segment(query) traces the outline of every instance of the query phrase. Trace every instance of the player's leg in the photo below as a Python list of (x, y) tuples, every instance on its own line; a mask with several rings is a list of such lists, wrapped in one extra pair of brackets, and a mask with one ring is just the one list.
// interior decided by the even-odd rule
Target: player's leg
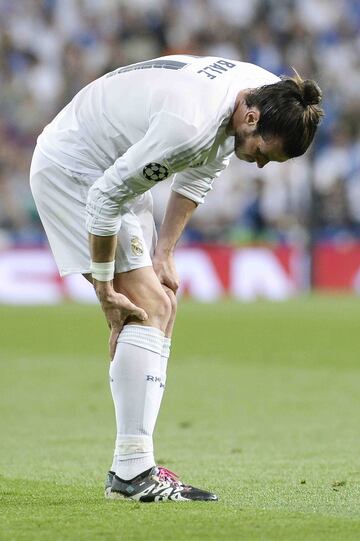
[(107, 498), (128, 497), (141, 501), (180, 500), (217, 500), (216, 496), (208, 492), (185, 485), (168, 470), (155, 465), (152, 437), (162, 398), (169, 347), (169, 341), (164, 341), (164, 333), (169, 339), (174, 324), (176, 300), (174, 295), (165, 291), (152, 268), (150, 255), (151, 249), (149, 239), (154, 238), (151, 234), (147, 237), (146, 233), (153, 229), (153, 215), (145, 209), (132, 206), (131, 211), (122, 217), (122, 227), (119, 234), (119, 242), (116, 257), (114, 288), (146, 311), (149, 317), (146, 322), (128, 321), (120, 334), (114, 358), (110, 366), (110, 384), (116, 413), (117, 435), (115, 449), (115, 458), (112, 469), (117, 475), (109, 475), (106, 490)]
[(114, 280), (114, 289), (144, 308), (148, 315), (147, 322), (128, 321), (120, 334), (114, 358), (110, 367), (110, 383), (116, 414), (117, 432), (114, 467), (118, 477), (124, 480), (130, 480), (155, 465), (152, 438), (163, 392), (162, 371), (162, 356), (164, 337), (171, 313), (171, 304), (168, 296), (163, 289), (152, 267), (147, 266), (122, 273), (116, 274)]
[[(176, 314), (176, 297), (172, 291), (162, 286), (160, 291), (158, 279), (152, 267), (150, 254), (154, 252), (156, 245), (157, 237), (152, 210), (152, 197), (149, 191), (132, 206), (132, 211), (123, 217), (123, 223), (119, 235), (119, 240), (117, 252), (117, 268), (125, 271), (117, 274), (114, 284), (115, 289), (125, 295), (139, 306), (143, 306), (149, 317), (146, 324), (159, 328), (165, 333), (161, 354), (160, 371), (160, 379), (157, 395), (157, 404), (155, 409), (159, 411), (165, 386), (167, 365), (170, 352), (171, 336)], [(163, 294), (164, 290), (170, 302), (170, 312), (165, 328), (163, 324)], [(113, 462), (111, 470), (114, 471), (118, 460), (118, 447), (116, 443)], [(135, 266), (136, 270), (125, 272)]]
[[(112, 379), (116, 379), (113, 373), (120, 365), (117, 360), (123, 353), (125, 339), (129, 341), (129, 334), (134, 334), (135, 330), (139, 334), (150, 333), (157, 335), (159, 330), (163, 333), (162, 338), (161, 350), (158, 356), (152, 351), (153, 369), (158, 374), (147, 374), (159, 380), (152, 382), (150, 378), (147, 385), (147, 390), (152, 392), (152, 405), (147, 410), (154, 412), (154, 417), (156, 417), (160, 407), (164, 386), (163, 379), (167, 361), (162, 360), (163, 356), (167, 357), (166, 344), (164, 347), (164, 335), (168, 329), (168, 323), (171, 318), (171, 302), (160, 283), (152, 267), (151, 255), (155, 249), (157, 237), (152, 212), (152, 198), (149, 192), (133, 203), (128, 213), (123, 216), (116, 256), (116, 273), (114, 281), (114, 288), (145, 309), (149, 318), (143, 326), (137, 321), (128, 322), (132, 325), (126, 325), (120, 335), (118, 345), (115, 356), (110, 368)], [(119, 441), (117, 436), (113, 462), (111, 470), (114, 471), (119, 463), (118, 471), (129, 479), (134, 470), (133, 465), (140, 469), (141, 461), (133, 462), (127, 462), (119, 455)], [(122, 399), (116, 396), (125, 396), (121, 389), (122, 383), (117, 387), (113, 381), (111, 385), (115, 408), (125, 410), (120, 404)], [(142, 345), (132, 344), (135, 352), (140, 353), (139, 347), (145, 347), (145, 338)], [(140, 392), (137, 399), (141, 402)], [(144, 387), (141, 392), (146, 395)], [(119, 435), (119, 425), (116, 431)], [(127, 471), (127, 464), (131, 465)], [(144, 331), (140, 329), (147, 327)], [(156, 422), (156, 418), (151, 421)]]
[[(114, 288), (147, 311), (150, 319), (145, 322), (129, 322), (120, 334), (114, 359), (110, 368), (110, 382), (116, 412), (117, 430), (115, 476), (110, 476), (106, 494), (108, 498), (127, 497), (146, 502), (166, 500), (185, 501), (191, 500), (208, 501), (218, 500), (216, 496), (206, 491), (185, 485), (171, 472), (165, 468), (156, 466), (152, 446), (152, 437), (162, 398), (166, 376), (166, 366), (169, 352), (170, 338), (176, 314), (176, 299), (173, 293), (163, 289), (151, 266), (116, 275), (114, 282)], [(164, 301), (163, 295), (167, 297), (169, 310), (166, 323), (157, 306)], [(149, 326), (149, 322), (164, 329), (166, 337), (162, 333), (162, 347), (160, 347), (160, 328)]]
[[(116, 275), (114, 286), (115, 289), (125, 295), (134, 302), (138, 302), (143, 305), (149, 315), (149, 319), (146, 324), (157, 325), (152, 313), (156, 312), (156, 319), (160, 318), (158, 308), (159, 304), (159, 300), (155, 298), (159, 292), (158, 281), (148, 266), (147, 268), (122, 274)], [(176, 298), (173, 292), (165, 287), (163, 287), (170, 301), (171, 311), (165, 330), (165, 334), (160, 357), (159, 376), (159, 387), (152, 388), (155, 401), (152, 405), (152, 409), (155, 418), (159, 413), (165, 387), (168, 358), (170, 354), (171, 336), (176, 314)], [(111, 485), (113, 473), (118, 469), (118, 474), (123, 470), (123, 478), (126, 473), (127, 462), (119, 454), (118, 436), (117, 439), (114, 452), (113, 462), (107, 479), (105, 488), (108, 489)], [(152, 291), (151, 297), (154, 301), (150, 302), (150, 297), (146, 296), (144, 301), (143, 289), (148, 279), (150, 282), (146, 292)], [(114, 396), (114, 402), (118, 403), (117, 397), (117, 391), (114, 385), (112, 385), (112, 392)], [(137, 461), (130, 460), (129, 464), (140, 466), (142, 461)], [(123, 410), (122, 404), (117, 404), (116, 409)], [(123, 430), (119, 426), (122, 423), (118, 422), (118, 430)], [(157, 281), (154, 287), (153, 280)], [(121, 339), (127, 336), (124, 334)], [(126, 334), (130, 332), (126, 330)]]

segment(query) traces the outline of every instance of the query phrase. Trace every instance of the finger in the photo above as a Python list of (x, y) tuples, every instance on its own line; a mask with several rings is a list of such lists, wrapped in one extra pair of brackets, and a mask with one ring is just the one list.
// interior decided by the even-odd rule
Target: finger
[(169, 297), (174, 294), (173, 290), (171, 288), (164, 284), (162, 284), (163, 289)]
[(175, 280), (165, 279), (162, 282), (162, 284), (170, 289), (176, 294), (177, 291), (179, 287), (179, 281)]
[(140, 320), (141, 321), (146, 321), (148, 318), (148, 316), (146, 312), (141, 308), (131, 303), (130, 302), (130, 306), (127, 308), (129, 316), (134, 317)]
[(173, 287), (171, 288), (174, 293), (176, 293), (179, 288), (180, 284), (180, 282), (178, 281), (174, 281), (173, 283)]
[(109, 341), (109, 350), (110, 360), (112, 361), (114, 357), (116, 349), (117, 343), (118, 338), (123, 326), (123, 322), (121, 322), (121, 324), (114, 327), (111, 330)]

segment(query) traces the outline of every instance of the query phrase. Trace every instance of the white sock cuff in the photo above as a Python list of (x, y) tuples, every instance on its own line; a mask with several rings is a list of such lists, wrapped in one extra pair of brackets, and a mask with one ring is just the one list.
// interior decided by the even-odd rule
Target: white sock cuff
[(166, 358), (168, 359), (170, 355), (171, 340), (172, 339), (168, 337), (164, 337), (164, 340), (162, 348), (161, 356)]
[(163, 347), (164, 333), (159, 329), (153, 327), (138, 325), (126, 325), (123, 329), (119, 336), (118, 343), (126, 343), (134, 345), (161, 355)]
[(151, 436), (131, 435), (122, 435), (117, 437), (116, 446), (116, 453), (118, 456), (123, 458), (127, 455), (132, 455), (133, 457), (138, 454), (142, 455), (144, 453), (153, 453), (153, 441)]

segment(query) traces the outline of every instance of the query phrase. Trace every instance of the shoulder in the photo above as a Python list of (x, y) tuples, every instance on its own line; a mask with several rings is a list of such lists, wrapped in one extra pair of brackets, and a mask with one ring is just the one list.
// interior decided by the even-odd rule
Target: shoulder
[[(226, 77), (222, 78), (230, 68), (222, 64), (218, 64), (226, 71), (222, 71), (220, 67), (216, 67), (216, 59), (212, 57), (202, 57), (190, 62), (182, 69), (178, 70), (176, 75), (158, 79), (152, 86), (151, 113), (165, 112), (180, 118), (186, 123), (196, 126), (201, 130), (205, 126), (212, 126), (217, 129), (224, 118), (233, 109), (233, 99), (229, 92), (231, 81)], [(215, 71), (211, 73), (210, 68), (212, 64)], [(183, 60), (187, 58), (179, 57)]]
[(246, 85), (250, 85), (249, 87), (261, 86), (278, 82), (281, 78), (279, 76), (255, 64), (250, 63), (246, 62), (239, 62), (237, 68), (237, 77), (240, 84)]

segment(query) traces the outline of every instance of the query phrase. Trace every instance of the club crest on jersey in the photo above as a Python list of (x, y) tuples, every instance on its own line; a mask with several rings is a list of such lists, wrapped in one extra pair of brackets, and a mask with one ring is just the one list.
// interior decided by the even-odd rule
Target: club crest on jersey
[(142, 242), (138, 237), (135, 236), (131, 238), (131, 250), (134, 256), (139, 256), (143, 255), (144, 251), (143, 243)]
[(152, 162), (146, 165), (143, 170), (143, 174), (146, 179), (152, 181), (156, 181), (154, 182), (165, 180), (169, 175), (169, 171), (167, 167), (161, 164)]

